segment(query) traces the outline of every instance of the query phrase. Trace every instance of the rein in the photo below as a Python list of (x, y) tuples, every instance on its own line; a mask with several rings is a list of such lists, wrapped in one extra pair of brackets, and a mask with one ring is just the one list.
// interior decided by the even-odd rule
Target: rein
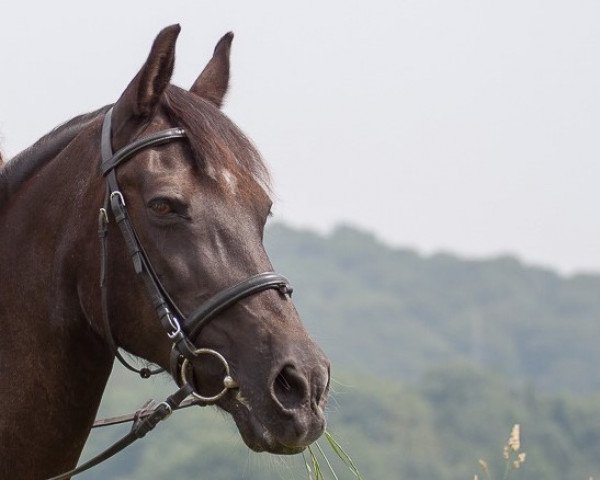
[[(129, 433), (94, 458), (72, 470), (51, 478), (48, 480), (64, 480), (95, 466), (111, 457), (144, 436), (175, 410), (195, 405), (203, 406), (214, 403), (226, 394), (229, 389), (238, 389), (238, 384), (231, 375), (229, 364), (223, 355), (213, 349), (197, 347), (194, 342), (203, 328), (219, 314), (241, 300), (266, 290), (275, 289), (283, 296), (290, 296), (293, 290), (286, 278), (274, 272), (259, 273), (217, 293), (186, 317), (168, 293), (158, 277), (141, 243), (128, 214), (125, 198), (119, 187), (117, 179), (117, 168), (142, 150), (187, 137), (182, 128), (170, 128), (136, 140), (113, 153), (111, 135), (112, 107), (105, 115), (101, 134), (102, 174), (106, 179), (107, 188), (104, 205), (100, 210), (98, 231), (101, 247), (101, 265), (100, 282), (103, 326), (108, 344), (116, 357), (126, 368), (145, 378), (165, 371), (161, 368), (151, 369), (146, 367), (138, 369), (128, 363), (119, 351), (111, 331), (108, 310), (108, 285), (107, 274), (109, 253), (107, 240), (110, 212), (118, 226), (133, 264), (135, 272), (142, 279), (161, 326), (172, 343), (170, 359), (170, 372), (179, 387), (176, 392), (160, 403), (148, 403), (134, 414), (96, 421), (92, 428), (134, 421)], [(188, 379), (188, 372), (193, 362), (203, 355), (214, 356), (224, 367), (223, 390), (211, 396), (202, 395)]]
[[(153, 410), (157, 405), (155, 401), (151, 399), (144, 403), (144, 405), (139, 409), (132, 413), (95, 420), (92, 426), (92, 429), (138, 421), (136, 420), (149, 416)], [(180, 403), (177, 407), (172, 408), (173, 411), (188, 408), (194, 406), (204, 406), (200, 401), (194, 398), (188, 398)]]

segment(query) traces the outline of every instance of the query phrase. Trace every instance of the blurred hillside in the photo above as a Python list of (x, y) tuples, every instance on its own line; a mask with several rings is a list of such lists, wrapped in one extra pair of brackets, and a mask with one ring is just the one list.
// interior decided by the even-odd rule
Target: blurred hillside
[[(514, 478), (541, 478), (548, 480), (600, 478), (600, 375), (595, 367), (600, 353), (594, 348), (600, 338), (596, 320), (600, 315), (600, 277), (591, 275), (566, 278), (546, 270), (529, 267), (510, 257), (473, 261), (446, 255), (423, 257), (410, 250), (390, 248), (367, 233), (343, 226), (327, 236), (274, 224), (267, 232), (266, 244), (278, 272), (288, 275), (295, 287), (294, 298), (306, 325), (333, 360), (334, 392), (329, 405), (329, 428), (362, 468), (365, 479), (471, 479), (478, 470), (477, 460), (484, 457), (499, 472), (502, 446), (514, 422), (522, 425), (527, 462)], [(282, 458), (248, 452), (231, 422), (214, 408), (195, 408), (177, 414), (138, 445), (90, 473), (82, 475), (81, 479), (158, 480), (174, 478), (224, 479), (306, 479), (301, 457)], [(160, 398), (174, 388), (168, 377), (142, 382), (129, 373), (116, 368), (103, 402), (102, 414), (115, 415), (139, 406), (148, 397)], [(94, 433), (85, 456), (95, 453), (128, 427)], [(338, 465), (339, 478), (352, 478), (348, 470)]]
[(326, 238), (309, 231), (294, 230), (282, 225), (275, 225), (268, 231), (267, 246), (277, 270), (289, 276), (296, 288), (294, 298), (310, 331), (314, 333), (336, 364), (343, 368), (403, 381), (416, 379), (433, 366), (455, 362), (464, 362), (490, 369), (548, 392), (600, 392), (600, 348), (600, 276), (582, 275), (566, 278), (548, 270), (524, 265), (511, 256), (483, 260), (468, 260), (445, 254), (423, 257), (411, 250), (392, 248), (380, 242), (371, 234), (347, 227), (338, 228)]

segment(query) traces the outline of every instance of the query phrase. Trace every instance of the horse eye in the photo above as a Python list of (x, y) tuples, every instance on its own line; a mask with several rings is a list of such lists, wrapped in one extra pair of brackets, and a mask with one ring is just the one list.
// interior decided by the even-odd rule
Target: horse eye
[(168, 201), (164, 199), (157, 199), (151, 201), (148, 206), (155, 214), (160, 216), (164, 216), (173, 212), (173, 209)]

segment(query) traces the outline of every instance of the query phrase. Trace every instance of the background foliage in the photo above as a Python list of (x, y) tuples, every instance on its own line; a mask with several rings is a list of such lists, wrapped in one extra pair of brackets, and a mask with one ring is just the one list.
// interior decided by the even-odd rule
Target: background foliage
[[(366, 479), (471, 479), (478, 470), (477, 460), (484, 457), (498, 472), (501, 467), (502, 445), (513, 423), (520, 423), (528, 462), (516, 476), (559, 480), (600, 478), (600, 380), (599, 361), (600, 275), (578, 275), (567, 278), (541, 268), (527, 266), (511, 256), (472, 261), (445, 254), (424, 257), (411, 250), (389, 248), (368, 233), (344, 226), (325, 236), (277, 224), (268, 229), (266, 243), (277, 271), (288, 275), (295, 287), (294, 297), (305, 323), (332, 359), (335, 391), (329, 405), (329, 428), (356, 461)], [(243, 479), (306, 478), (301, 458), (253, 454), (245, 448), (230, 420), (215, 409), (194, 408), (176, 415), (130, 451), (80, 478), (129, 480), (178, 478)], [(131, 374), (115, 369), (100, 412), (112, 416), (139, 406), (148, 397), (160, 398), (173, 388), (167, 377), (141, 384)], [(94, 433), (84, 456), (89, 456), (127, 429), (119, 427)], [(339, 465), (340, 478), (352, 477), (346, 468)]]

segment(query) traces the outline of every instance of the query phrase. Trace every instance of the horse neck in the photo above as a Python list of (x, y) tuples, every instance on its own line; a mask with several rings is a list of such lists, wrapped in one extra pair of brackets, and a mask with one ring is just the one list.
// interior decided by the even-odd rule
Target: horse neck
[(0, 419), (0, 478), (44, 478), (71, 468), (76, 462), (88, 435), (112, 366), (112, 356), (101, 338), (92, 328), (92, 312), (86, 312), (82, 297), (94, 282), (90, 276), (98, 273), (98, 251), (95, 220), (102, 194), (91, 159), (77, 156), (83, 149), (70, 145), (39, 171), (11, 198), (9, 207), (0, 212), (0, 271), (2, 275), (0, 294), (0, 403), (4, 406)]

